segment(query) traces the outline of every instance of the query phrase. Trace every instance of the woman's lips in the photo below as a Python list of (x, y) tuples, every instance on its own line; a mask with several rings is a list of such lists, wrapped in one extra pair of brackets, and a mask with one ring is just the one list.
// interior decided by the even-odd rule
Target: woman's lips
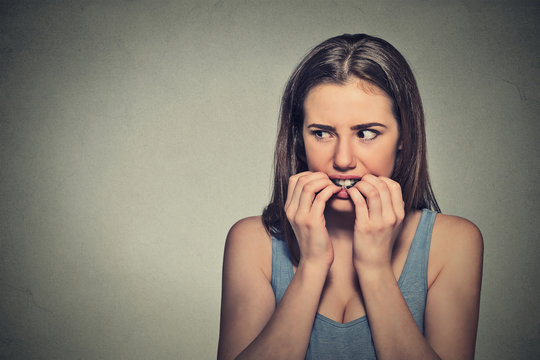
[(348, 199), (350, 198), (348, 193), (346, 189), (344, 188), (343, 187), (340, 191), (335, 194), (336, 197), (342, 199)]

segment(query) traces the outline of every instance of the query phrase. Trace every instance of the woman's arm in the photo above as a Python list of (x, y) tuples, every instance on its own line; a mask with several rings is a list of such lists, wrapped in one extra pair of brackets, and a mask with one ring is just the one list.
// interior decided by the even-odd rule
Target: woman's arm
[(438, 354), (444, 359), (473, 359), (474, 355), (478, 321), (483, 261), (483, 241), (481, 233), (475, 225), (464, 219), (452, 216), (438, 215), (436, 220), (432, 238), (436, 239), (443, 245), (438, 248), (439, 255), (443, 258), (443, 265), (428, 292), (425, 316), (425, 334), (428, 341)]
[[(353, 190), (351, 196), (355, 202), (357, 214), (362, 220), (355, 230), (355, 264), (378, 359), (469, 359), (474, 357), (474, 348), (477, 326), (483, 250), (482, 238), (478, 230), (472, 223), (460, 218), (438, 215), (435, 224), (432, 239), (437, 241), (439, 250), (438, 261), (441, 265), (439, 273), (429, 289), (425, 315), (425, 338), (421, 333), (414, 320), (402, 295), (390, 264), (389, 250), (393, 244), (392, 234), (399, 219), (400, 190), (396, 184), (386, 179), (367, 178), (369, 184), (359, 186), (366, 198), (367, 204), (360, 195), (360, 191)], [(389, 213), (397, 214), (393, 220)]]
[(359, 277), (378, 358), (383, 359), (473, 359), (478, 319), (482, 268), (483, 244), (481, 234), (473, 224), (463, 219), (439, 215), (435, 227), (437, 233), (434, 237), (441, 236), (447, 239), (436, 239), (448, 245), (444, 247), (444, 265), (428, 291), (425, 315), (425, 339), (419, 330), (400, 291), (391, 268), (359, 271)]
[[(325, 226), (324, 215), (325, 204), (332, 195), (341, 189), (332, 183), (325, 174), (306, 172), (291, 176), (285, 211), (296, 235), (301, 253), (301, 259), (293, 278), (275, 311), (274, 293), (271, 287), (271, 262), (271, 243), (259, 217), (242, 221), (233, 226), (227, 238), (224, 260), (220, 340), (218, 350), (218, 359), (231, 359), (236, 357), (240, 359), (303, 359), (307, 350), (312, 327), (319, 301), (328, 271), (333, 261), (333, 249)], [(262, 250), (262, 243), (266, 244), (266, 250)]]
[(326, 276), (324, 270), (301, 265), (297, 269), (293, 278), (278, 307), (275, 308), (274, 295), (268, 275), (264, 273), (261, 265), (271, 260), (271, 243), (264, 229), (260, 218), (249, 218), (237, 223), (231, 230), (227, 238), (224, 261), (220, 335), (218, 350), (218, 359), (304, 359), (316, 311)]
[(370, 327), (378, 359), (441, 359), (424, 337), (417, 326), (401, 293), (393, 272), (391, 268), (385, 269), (365, 269), (359, 268), (358, 274)]

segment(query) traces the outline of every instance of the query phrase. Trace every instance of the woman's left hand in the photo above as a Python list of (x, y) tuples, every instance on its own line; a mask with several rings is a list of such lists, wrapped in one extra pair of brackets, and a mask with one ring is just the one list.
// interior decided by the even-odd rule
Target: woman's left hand
[(357, 269), (362, 268), (374, 269), (391, 266), (392, 252), (395, 240), (400, 230), (405, 214), (400, 184), (386, 177), (379, 177), (368, 174), (352, 187), (348, 189), (348, 193), (355, 206), (356, 217), (354, 230), (353, 251), (353, 263)]

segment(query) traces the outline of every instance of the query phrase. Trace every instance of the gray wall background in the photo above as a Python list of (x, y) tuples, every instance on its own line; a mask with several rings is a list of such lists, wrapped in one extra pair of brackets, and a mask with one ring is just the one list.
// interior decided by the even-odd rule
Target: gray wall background
[(485, 238), (485, 267), (477, 350), (477, 359), (530, 359), (540, 355), (539, 275), (539, 138), (540, 86), (539, 28), (540, 8), (538, 1), (207, 1), (0, 1), (0, 357), (8, 359), (215, 359), (218, 333), (222, 251), (227, 230), (237, 219), (260, 213), (269, 198), (271, 165), (280, 95), (289, 74), (308, 49), (326, 38), (346, 32), (364, 32), (383, 37), (395, 45), (410, 62), (418, 80), (426, 111), (430, 168), (433, 184), (443, 212), (467, 217), (479, 226)]

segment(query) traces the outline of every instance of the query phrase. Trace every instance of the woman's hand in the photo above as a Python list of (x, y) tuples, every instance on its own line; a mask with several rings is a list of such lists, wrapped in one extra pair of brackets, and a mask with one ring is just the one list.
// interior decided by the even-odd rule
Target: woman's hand
[(289, 182), (287, 198), (285, 205), (285, 209), (286, 215), (292, 227), (297, 239), (301, 255), (300, 262), (305, 264), (310, 263), (317, 264), (317, 266), (326, 266), (329, 268), (333, 261), (333, 249), (326, 226), (324, 211), (327, 202), (333, 194), (338, 192), (342, 189), (335, 185), (324, 172), (312, 172), (306, 171), (290, 177)]
[(400, 230), (405, 213), (400, 184), (386, 177), (379, 177), (369, 174), (348, 190), (349, 195), (355, 206), (356, 217), (354, 230), (353, 251), (353, 262), (356, 268), (364, 268), (374, 269), (391, 266), (392, 251), (396, 237)]

